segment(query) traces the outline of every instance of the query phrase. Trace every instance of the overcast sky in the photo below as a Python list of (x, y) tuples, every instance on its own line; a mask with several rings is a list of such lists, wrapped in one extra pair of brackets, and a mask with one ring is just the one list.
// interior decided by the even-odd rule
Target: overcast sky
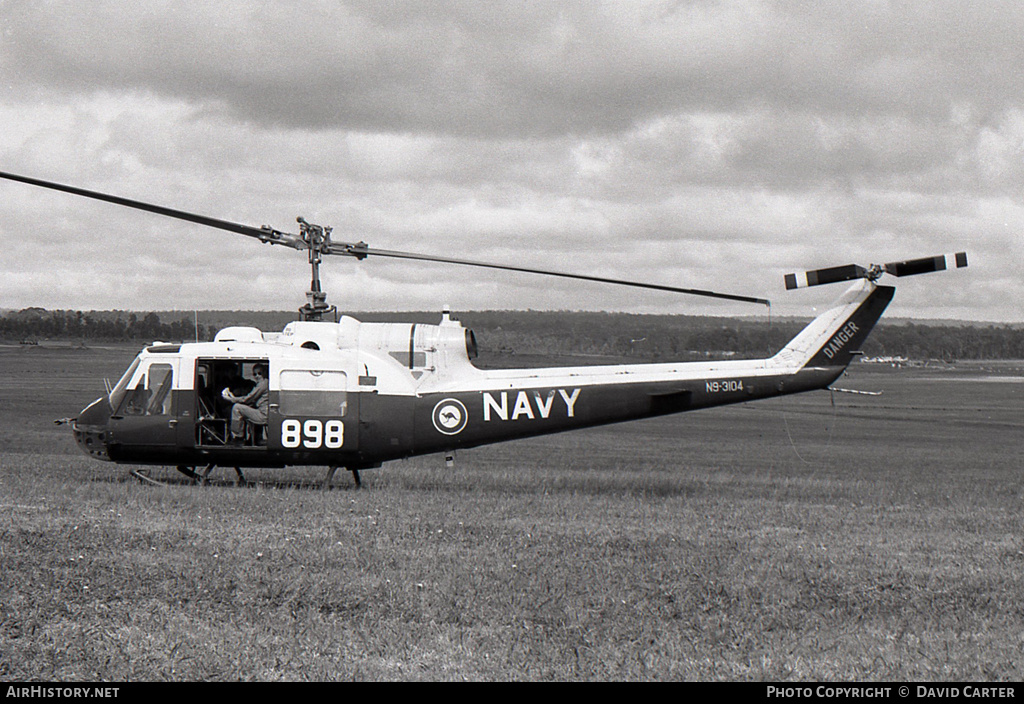
[[(889, 316), (1024, 322), (1024, 4), (1017, 2), (610, 2), (434, 2), (56, 2), (0, 0), (0, 169), (247, 224), (297, 232), (296, 216), (334, 228), (333, 240), (771, 298), (773, 315), (809, 314), (842, 292), (843, 285), (785, 292), (783, 274), (822, 266), (883, 262), (966, 250), (969, 269), (901, 279)], [(0, 186), (0, 308), (294, 310), (304, 303), (310, 275), (304, 254), (230, 233), (4, 180)], [(333, 257), (322, 270), (328, 301), (342, 309), (596, 309), (724, 315), (761, 313), (759, 306), (435, 264)]]

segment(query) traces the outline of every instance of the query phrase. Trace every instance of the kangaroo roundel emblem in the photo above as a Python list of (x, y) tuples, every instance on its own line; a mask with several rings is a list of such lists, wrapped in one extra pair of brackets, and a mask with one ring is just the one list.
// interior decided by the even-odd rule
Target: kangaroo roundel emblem
[(465, 406), (461, 401), (451, 398), (447, 398), (438, 402), (433, 409), (432, 418), (435, 428), (444, 435), (455, 435), (462, 431), (467, 424), (468, 414)]

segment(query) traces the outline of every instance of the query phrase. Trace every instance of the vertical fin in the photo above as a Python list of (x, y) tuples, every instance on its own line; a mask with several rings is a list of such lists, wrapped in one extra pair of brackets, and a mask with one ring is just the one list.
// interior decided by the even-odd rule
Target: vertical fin
[(895, 289), (887, 286), (880, 286), (865, 280), (855, 284), (829, 309), (816, 318), (778, 353), (768, 361), (771, 366), (803, 368), (808, 367), (845, 367), (850, 363), (892, 299)]

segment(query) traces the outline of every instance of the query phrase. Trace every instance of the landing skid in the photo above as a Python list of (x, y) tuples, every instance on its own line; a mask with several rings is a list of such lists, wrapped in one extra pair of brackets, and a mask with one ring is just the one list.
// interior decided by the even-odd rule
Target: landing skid
[[(183, 465), (176, 466), (176, 470), (196, 483), (204, 485), (209, 484), (209, 476), (218, 465), (211, 463), (204, 468), (198, 470), (194, 467)], [(155, 486), (169, 486), (164, 482), (153, 478), (148, 475), (148, 470), (130, 470), (129, 475), (143, 483)], [(328, 469), (322, 484), (322, 489), (326, 491), (332, 488), (331, 483), (334, 475), (339, 468), (338, 466), (333, 466)], [(240, 467), (236, 466), (234, 469), (236, 473), (235, 486), (246, 486), (248, 483)], [(362, 487), (360, 474), (358, 469), (350, 469), (357, 489)]]
[(180, 465), (175, 468), (187, 477), (195, 481), (200, 480), (200, 475), (198, 474), (190, 467)]
[[(210, 475), (212, 471), (218, 465), (211, 463), (197, 473), (199, 482), (203, 484), (208, 484)], [(234, 468), (236, 475), (235, 486), (245, 486), (247, 481), (240, 467), (236, 465)], [(181, 471), (180, 466), (178, 471)]]
[[(335, 473), (339, 467), (335, 466), (328, 467), (328, 469), (321, 488), (325, 491), (331, 489), (331, 482)], [(351, 469), (356, 488), (361, 488), (361, 479), (358, 469)]]
[[(184, 475), (195, 482), (205, 485), (209, 483), (209, 475), (216, 466), (212, 463), (201, 470), (197, 471), (192, 467), (182, 465), (176, 466), (177, 470)], [(148, 475), (148, 470), (130, 470), (129, 475), (137, 479), (143, 483), (156, 486), (168, 486), (167, 483), (153, 478)], [(240, 467), (234, 467), (237, 476), (236, 477), (235, 486), (243, 486), (247, 485), (247, 481)]]
[(155, 486), (168, 486), (165, 483), (148, 476), (143, 470), (130, 470), (129, 475), (137, 479), (142, 483)]

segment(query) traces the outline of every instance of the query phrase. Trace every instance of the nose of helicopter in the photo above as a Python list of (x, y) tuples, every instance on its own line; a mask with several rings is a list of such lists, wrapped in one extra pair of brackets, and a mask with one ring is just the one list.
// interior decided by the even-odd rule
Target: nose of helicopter
[(75, 440), (83, 452), (96, 459), (110, 461), (106, 445), (106, 426), (111, 413), (110, 405), (106, 397), (101, 397), (81, 411), (78, 416), (71, 424)]

